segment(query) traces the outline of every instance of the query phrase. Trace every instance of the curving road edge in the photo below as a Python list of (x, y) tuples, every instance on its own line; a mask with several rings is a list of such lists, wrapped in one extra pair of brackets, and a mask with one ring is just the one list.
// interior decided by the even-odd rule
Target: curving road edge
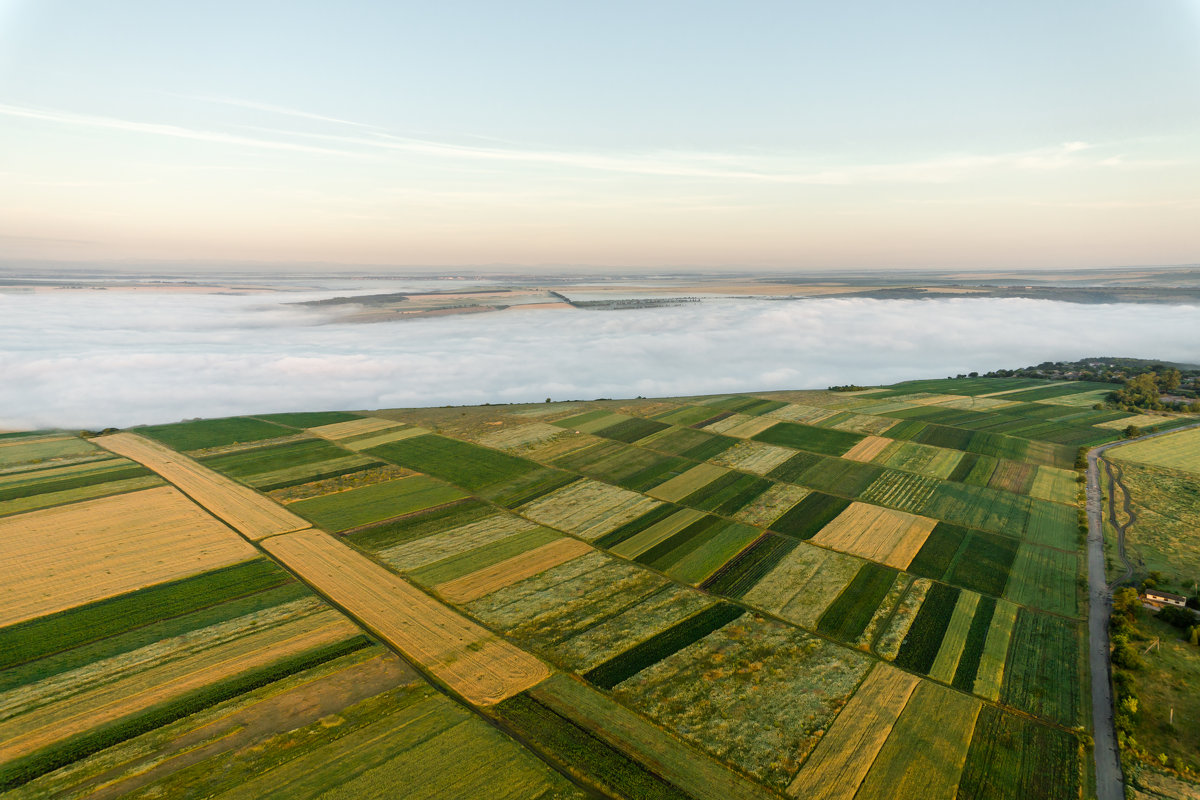
[(1168, 434), (1200, 426), (1193, 424), (1132, 439), (1118, 441), (1096, 447), (1088, 452), (1087, 481), (1088, 555), (1089, 609), (1089, 656), (1093, 712), (1094, 748), (1097, 800), (1124, 800), (1124, 784), (1114, 726), (1109, 637), (1109, 622), (1112, 606), (1112, 596), (1105, 572), (1102, 506), (1099, 461), (1104, 452), (1113, 447)]

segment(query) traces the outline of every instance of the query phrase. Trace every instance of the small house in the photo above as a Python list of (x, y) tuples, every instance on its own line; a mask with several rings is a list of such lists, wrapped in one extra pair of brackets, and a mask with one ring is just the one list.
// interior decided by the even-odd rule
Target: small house
[(1141, 601), (1146, 605), (1161, 609), (1166, 606), (1186, 607), (1187, 598), (1183, 596), (1168, 592), (1156, 589), (1146, 589), (1140, 597)]

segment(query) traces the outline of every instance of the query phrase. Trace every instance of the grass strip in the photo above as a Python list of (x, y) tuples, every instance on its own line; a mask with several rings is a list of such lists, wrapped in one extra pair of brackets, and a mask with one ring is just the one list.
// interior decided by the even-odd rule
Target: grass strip
[(859, 638), (870, 622), (876, 610), (893, 585), (899, 571), (876, 563), (868, 562), (861, 567), (856, 575), (819, 619), (817, 627), (819, 632), (845, 642), (854, 642)]
[(933, 665), (950, 622), (960, 593), (960, 589), (936, 582), (929, 591), (900, 647), (895, 663), (903, 668), (926, 675)]
[(746, 612), (742, 609), (726, 603), (718, 603), (617, 655), (586, 672), (582, 677), (589, 682), (604, 689), (611, 689), (618, 684), (703, 638), (714, 631), (739, 618)]
[(609, 549), (645, 530), (676, 513), (681, 509), (673, 504), (666, 503), (651, 510), (597, 539), (595, 545), (602, 548)]
[(128, 718), (99, 727), (0, 766), (0, 792), (13, 789), (43, 775), (117, 744), (237, 696), (368, 646), (372, 643), (369, 637), (361, 634), (345, 640), (301, 653), (273, 664), (193, 691)]
[(786, 555), (799, 546), (799, 541), (789, 537), (778, 536), (767, 533), (762, 536), (702, 583), (699, 588), (718, 594), (733, 598), (741, 598), (764, 576), (780, 563)]
[(256, 558), (251, 560), (170, 582), (149, 587), (23, 622), (0, 629), (0, 670), (169, 618), (292, 581), (292, 577), (267, 558)]
[(521, 693), (493, 707), (488, 711), (514, 731), (518, 737), (537, 744), (540, 753), (547, 755), (570, 773), (614, 797), (646, 798), (650, 800), (687, 800), (688, 795), (564, 717), (535, 700), (526, 693)]
[(996, 598), (981, 596), (974, 615), (952, 682), (952, 687), (972, 693), (976, 676), (996, 606)]

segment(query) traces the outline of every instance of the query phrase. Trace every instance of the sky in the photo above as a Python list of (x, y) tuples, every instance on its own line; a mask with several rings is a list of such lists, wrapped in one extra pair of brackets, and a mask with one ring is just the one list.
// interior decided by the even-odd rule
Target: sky
[[(97, 429), (249, 413), (402, 407), (685, 395), (812, 388), (851, 383), (871, 385), (1114, 354), (1187, 363), (1200, 363), (1196, 305), (1088, 305), (1025, 299), (884, 300), (849, 298), (778, 301), (719, 299), (649, 311), (525, 310), (374, 324), (339, 323), (324, 312), (282, 303), (279, 296), (101, 291), (0, 294), (0, 429)], [(298, 292), (282, 299), (297, 301), (309, 296)]]
[(29, 267), (48, 261), (313, 263), (446, 268), (498, 264), (564, 270), (582, 267), (768, 269), (1037, 269), (1200, 262), (1200, 0), (1014, 0), (1010, 2), (467, 2), (325, 2), (246, 0), (0, 0), (0, 263)]

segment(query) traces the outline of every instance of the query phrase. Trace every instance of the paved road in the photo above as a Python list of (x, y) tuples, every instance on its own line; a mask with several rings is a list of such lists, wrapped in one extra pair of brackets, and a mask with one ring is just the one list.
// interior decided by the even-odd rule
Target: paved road
[[(1108, 629), (1111, 612), (1111, 589), (1106, 579), (1102, 519), (1102, 494), (1100, 488), (1099, 459), (1111, 447), (1137, 440), (1125, 440), (1093, 448), (1088, 455), (1087, 487), (1089, 601), (1089, 658), (1091, 673), (1097, 800), (1124, 800), (1123, 776), (1115, 737)], [(1192, 425), (1142, 437), (1138, 440), (1164, 435), (1200, 425)], [(1126, 577), (1133, 569), (1125, 557), (1122, 535), (1120, 545), (1120, 554), (1126, 566)], [(1122, 485), (1126, 510), (1131, 511), (1130, 498)]]

